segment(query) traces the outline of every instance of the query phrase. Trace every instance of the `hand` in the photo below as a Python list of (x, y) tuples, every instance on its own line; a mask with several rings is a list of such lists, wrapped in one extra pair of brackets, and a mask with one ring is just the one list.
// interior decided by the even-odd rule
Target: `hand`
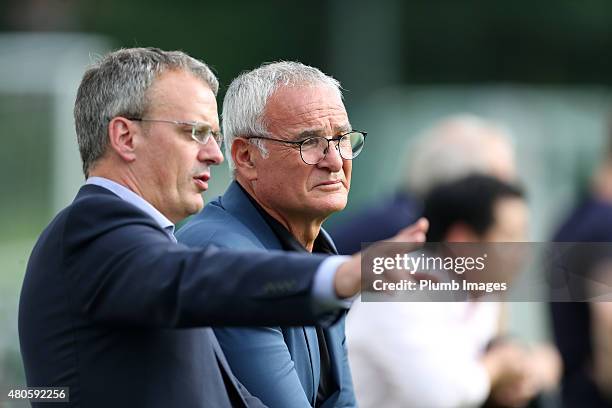
[[(348, 298), (353, 296), (359, 292), (362, 284), (361, 267), (361, 259), (362, 253), (360, 252), (352, 256), (350, 260), (340, 265), (335, 275), (334, 284), (337, 296), (340, 298)], [(417, 249), (426, 239), (426, 233), (429, 227), (428, 221), (424, 218), (421, 218), (410, 226), (402, 230), (396, 235), (388, 240), (378, 242), (373, 244), (364, 251), (363, 255), (376, 253), (377, 256), (386, 256), (384, 243), (409, 243), (406, 248), (407, 251), (412, 251)], [(407, 271), (399, 270), (391, 270), (384, 273), (384, 279), (387, 281), (398, 281), (402, 279), (410, 279), (410, 275)], [(373, 286), (364, 280), (364, 286), (370, 288)], [(367, 278), (374, 278), (374, 274), (368, 274)], [(392, 258), (396, 251), (392, 254), (386, 254)]]
[(511, 407), (523, 407), (534, 397), (539, 390), (538, 384), (530, 365), (530, 354), (525, 348), (514, 342), (506, 341), (497, 344), (487, 351), (482, 360), (484, 366), (489, 374), (491, 385), (490, 398), (496, 406)]
[(556, 348), (548, 344), (539, 344), (530, 349), (528, 360), (528, 368), (530, 376), (533, 376), (538, 388), (538, 392), (555, 388), (559, 383), (562, 372), (562, 364), (561, 357)]
[(491, 377), (491, 399), (498, 405), (506, 407), (520, 407), (524, 406), (539, 393), (553, 388), (558, 385), (561, 373), (561, 360), (558, 351), (552, 346), (545, 344), (537, 345), (528, 349), (512, 342), (503, 342), (489, 350), (483, 358), (483, 362)]

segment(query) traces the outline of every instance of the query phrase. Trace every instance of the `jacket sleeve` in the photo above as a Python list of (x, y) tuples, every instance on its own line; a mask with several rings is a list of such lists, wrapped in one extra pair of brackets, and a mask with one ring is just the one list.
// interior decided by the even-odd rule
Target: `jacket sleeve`
[(323, 258), (318, 256), (285, 254), (281, 252), (253, 253), (224, 250), (211, 246), (201, 249), (191, 249), (171, 241), (150, 218), (130, 205), (118, 205), (115, 200), (85, 200), (72, 208), (62, 232), (64, 269), (77, 310), (94, 320), (111, 324), (135, 326), (186, 327), (217, 325), (292, 325), (315, 324), (324, 314), (318, 315), (311, 293), (313, 277)]

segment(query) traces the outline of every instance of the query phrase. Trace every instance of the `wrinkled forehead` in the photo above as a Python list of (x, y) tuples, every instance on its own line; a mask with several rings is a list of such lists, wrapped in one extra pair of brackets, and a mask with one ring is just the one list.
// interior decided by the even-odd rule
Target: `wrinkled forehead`
[(351, 130), (349, 119), (339, 91), (334, 87), (327, 85), (309, 85), (305, 86), (283, 86), (276, 90), (268, 99), (264, 113), (264, 123), (270, 132), (281, 131), (290, 132), (294, 135), (307, 136), (329, 136)]

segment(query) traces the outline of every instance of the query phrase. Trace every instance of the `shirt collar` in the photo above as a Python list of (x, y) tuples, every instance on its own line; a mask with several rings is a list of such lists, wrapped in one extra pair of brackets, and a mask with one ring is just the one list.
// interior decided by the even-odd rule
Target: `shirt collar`
[(86, 180), (86, 184), (99, 186), (111, 191), (125, 201), (135, 206), (155, 220), (159, 226), (167, 232), (173, 237), (175, 225), (153, 206), (140, 196), (121, 184), (103, 177), (90, 177)]

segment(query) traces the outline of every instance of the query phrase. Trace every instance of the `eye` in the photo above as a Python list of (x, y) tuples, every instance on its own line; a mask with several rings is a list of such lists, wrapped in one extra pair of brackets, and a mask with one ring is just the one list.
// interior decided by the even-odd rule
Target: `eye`
[(211, 127), (203, 126), (195, 126), (197, 127), (193, 127), (192, 133), (194, 138), (201, 142), (205, 142), (209, 137), (212, 133), (214, 135), (210, 128)]
[(328, 146), (327, 145), (326, 139), (319, 137), (312, 137), (314, 138), (309, 138), (304, 140), (301, 145), (302, 149), (303, 150), (314, 149), (324, 147)]

